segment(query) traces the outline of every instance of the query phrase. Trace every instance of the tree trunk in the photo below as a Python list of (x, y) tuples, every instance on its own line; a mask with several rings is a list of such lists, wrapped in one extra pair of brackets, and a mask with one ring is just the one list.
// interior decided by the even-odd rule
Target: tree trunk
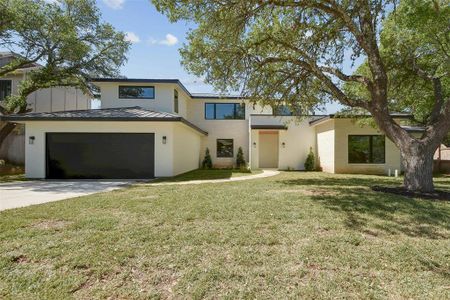
[(433, 175), (433, 158), (436, 148), (417, 143), (413, 143), (408, 146), (400, 148), (404, 169), (405, 167), (404, 182), (404, 186), (408, 191), (430, 192), (434, 192)]
[(16, 125), (13, 123), (7, 123), (2, 127), (0, 129), (0, 148), (1, 146), (9, 134), (15, 129)]

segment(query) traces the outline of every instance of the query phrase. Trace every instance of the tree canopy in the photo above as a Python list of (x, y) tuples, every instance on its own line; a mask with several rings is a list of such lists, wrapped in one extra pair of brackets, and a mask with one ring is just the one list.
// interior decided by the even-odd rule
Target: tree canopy
[[(173, 21), (183, 19), (195, 22), (197, 26), (188, 33), (187, 42), (181, 50), (182, 62), (188, 71), (200, 76), (220, 90), (240, 90), (245, 97), (264, 103), (271, 103), (282, 100), (306, 113), (316, 109), (328, 101), (335, 100), (349, 107), (359, 109), (370, 113), (379, 129), (399, 147), (405, 168), (405, 186), (410, 190), (433, 191), (432, 170), (432, 155), (450, 128), (450, 101), (448, 97), (448, 84), (449, 0), (294, 0), (290, 1), (262, 0), (235, 1), (229, 0), (153, 0), (157, 8), (164, 13)], [(410, 111), (426, 122), (423, 135), (419, 137), (412, 135), (392, 118), (391, 111)], [(355, 74), (345, 73), (344, 62), (356, 63), (362, 59), (367, 62)]]
[(6, 107), (2, 108), (3, 113), (9, 113), (15, 111), (23, 112), (26, 107), (26, 97), (31, 93), (39, 89), (54, 86), (76, 86), (83, 89), (88, 89), (87, 79), (94, 76), (113, 76), (118, 75), (119, 67), (125, 62), (129, 44), (124, 38), (124, 33), (116, 31), (113, 26), (101, 20), (101, 15), (94, 0), (60, 0), (56, 1), (32, 0), (1, 0), (0, 5), (0, 10), (2, 17), (0, 24), (0, 47), (18, 54), (16, 58), (0, 68), (0, 77), (32, 63), (38, 63), (43, 66), (30, 71), (26, 79), (20, 83), (18, 95), (12, 95), (6, 102)]

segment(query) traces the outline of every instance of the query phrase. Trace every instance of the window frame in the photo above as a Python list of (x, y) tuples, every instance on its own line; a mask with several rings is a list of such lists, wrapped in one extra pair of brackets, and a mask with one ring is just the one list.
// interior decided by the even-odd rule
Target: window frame
[[(244, 103), (232, 102), (221, 103), (213, 102), (205, 102), (204, 105), (204, 116), (205, 120), (245, 120), (246, 116), (246, 108)], [(224, 118), (222, 119), (218, 119), (217, 116), (217, 110), (216, 106), (218, 105), (233, 105), (233, 118), (229, 119)], [(207, 105), (214, 105), (214, 117), (212, 118), (208, 118), (207, 115)], [(243, 109), (243, 118), (236, 118), (237, 114), (236, 106), (240, 105)]]
[[(217, 139), (216, 140), (216, 157), (219, 158), (234, 158), (234, 139), (224, 138), (219, 138)], [(219, 141), (231, 141), (231, 148), (232, 146), (231, 152), (231, 156), (219, 156)]]
[(4, 101), (6, 97), (10, 96), (12, 94), (12, 90), (13, 86), (12, 81), (11, 79), (0, 79), (0, 82), (8, 82), (9, 84), (9, 94), (7, 95), (2, 99), (0, 99), (0, 101)]
[(174, 89), (174, 112), (178, 114), (179, 112), (179, 95), (178, 90)]
[[(355, 165), (359, 164), (368, 165), (382, 165), (386, 164), (386, 136), (382, 134), (349, 134), (347, 140), (347, 154), (348, 164), (352, 164)], [(350, 141), (351, 137), (369, 137), (369, 161), (367, 162), (351, 162), (350, 155)], [(373, 138), (376, 137), (383, 137), (384, 141), (383, 162), (374, 162), (373, 157)]]
[[(142, 100), (155, 99), (156, 94), (156, 90), (154, 86), (148, 86), (126, 85), (119, 85), (118, 88), (118, 99), (131, 100)], [(153, 89), (153, 97), (121, 97), (120, 89), (122, 88), (149, 88)]]

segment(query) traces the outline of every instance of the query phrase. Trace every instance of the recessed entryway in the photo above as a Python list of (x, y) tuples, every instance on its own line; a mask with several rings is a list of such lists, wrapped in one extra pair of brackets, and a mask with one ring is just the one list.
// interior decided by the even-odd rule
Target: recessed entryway
[(129, 179), (154, 178), (154, 133), (46, 133), (46, 178), (53, 179)]
[(278, 147), (279, 138), (278, 131), (259, 131), (259, 168), (278, 168), (278, 159), (279, 145)]

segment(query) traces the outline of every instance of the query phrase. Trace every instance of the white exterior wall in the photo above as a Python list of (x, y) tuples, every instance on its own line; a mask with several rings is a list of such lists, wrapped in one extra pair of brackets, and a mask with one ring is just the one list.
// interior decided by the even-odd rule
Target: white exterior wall
[[(278, 130), (278, 168), (284, 170), (288, 169), (295, 170), (304, 170), (304, 163), (311, 147), (315, 150), (316, 138), (315, 129), (309, 126), (309, 119), (299, 120), (292, 116), (260, 116), (262, 117), (253, 116), (256, 124), (261, 125), (284, 125), (289, 128), (286, 130)], [(259, 136), (259, 132), (264, 131), (274, 131), (272, 130), (252, 130), (251, 137), (251, 154), (252, 168), (259, 168), (259, 146), (260, 141)], [(282, 146), (283, 142), (286, 146)]]
[[(287, 122), (288, 130), (279, 130), (279, 169), (284, 169), (304, 170), (304, 164), (311, 147), (315, 152), (316, 136), (314, 128), (309, 126), (309, 120), (307, 119), (295, 122), (295, 117), (283, 117)], [(281, 147), (283, 142), (285, 143), (285, 148)]]
[(325, 122), (316, 126), (315, 125), (317, 139), (316, 146), (316, 158), (318, 166), (321, 167), (324, 172), (335, 173), (335, 138), (334, 119)]
[(189, 127), (180, 123), (179, 125), (174, 127), (174, 157), (173, 174), (176, 175), (184, 173), (199, 168), (200, 164), (200, 155), (201, 139), (203, 135)]
[[(161, 177), (172, 176), (175, 174), (174, 165), (174, 147), (175, 135), (179, 136), (183, 133), (174, 127), (187, 126), (180, 123), (168, 122), (114, 122), (72, 121), (68, 122), (54, 121), (32, 121), (26, 123), (26, 130), (25, 145), (26, 159), (25, 170), (27, 178), (45, 178), (45, 132), (91, 132), (100, 133), (104, 132), (135, 133), (155, 133), (155, 177)], [(177, 170), (186, 169), (193, 164), (194, 158), (185, 158), (191, 160), (189, 164), (185, 164)], [(28, 144), (28, 140), (30, 136), (36, 137), (32, 145)], [(163, 145), (162, 140), (163, 135), (167, 137), (167, 143)], [(198, 141), (190, 139), (190, 143), (198, 143)], [(196, 147), (191, 147), (191, 152)], [(195, 160), (199, 157), (197, 154)]]
[[(242, 103), (242, 100), (234, 99), (192, 99), (188, 108), (188, 120), (200, 128), (208, 132), (208, 136), (202, 138), (201, 152), (201, 158), (203, 158), (205, 154), (206, 148), (209, 148), (212, 160), (214, 166), (219, 167), (230, 167), (235, 165), (237, 152), (239, 147), (242, 147), (245, 159), (249, 162), (249, 122), (248, 120), (251, 109), (247, 103), (246, 108), (246, 120), (205, 120), (205, 103)], [(217, 139), (233, 139), (234, 153), (234, 158), (217, 158)]]
[(336, 149), (335, 158), (335, 173), (351, 173), (374, 174), (388, 174), (388, 170), (401, 170), (401, 159), (400, 152), (393, 142), (386, 137), (385, 144), (385, 164), (352, 164), (348, 163), (348, 135), (366, 135), (382, 134), (380, 131), (367, 125), (362, 127), (358, 124), (349, 119), (335, 119), (335, 145)]
[[(101, 108), (133, 107), (138, 106), (144, 108), (162, 112), (174, 113), (174, 90), (177, 89), (179, 93), (179, 115), (186, 118), (187, 114), (187, 106), (186, 102), (188, 97), (176, 84), (168, 83), (129, 83), (125, 82), (121, 83), (113, 82), (100, 82), (95, 84), (101, 88)], [(119, 99), (119, 86), (147, 86), (154, 87), (155, 93), (155, 99)]]

